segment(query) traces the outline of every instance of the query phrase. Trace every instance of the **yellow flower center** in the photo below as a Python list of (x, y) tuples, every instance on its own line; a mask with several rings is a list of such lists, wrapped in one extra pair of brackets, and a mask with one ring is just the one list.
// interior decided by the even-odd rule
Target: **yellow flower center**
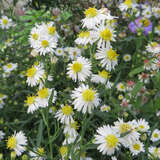
[(61, 146), (63, 147), (60, 147), (59, 152), (60, 150), (61, 155), (64, 156), (67, 154), (68, 150), (69, 149), (65, 146)]
[(7, 148), (12, 149), (16, 148), (17, 142), (16, 138), (13, 136), (11, 137), (9, 137), (7, 141)]
[(87, 18), (91, 18), (95, 17), (98, 13), (96, 9), (94, 8), (90, 8), (86, 10), (85, 11), (84, 13)]
[(39, 36), (37, 33), (33, 33), (32, 36), (34, 40), (38, 40)]
[(104, 30), (100, 31), (100, 37), (106, 41), (106, 42), (111, 40), (112, 38), (112, 32), (106, 27)]
[(41, 43), (41, 45), (45, 48), (47, 48), (49, 46), (49, 42), (47, 40), (43, 40)]
[(116, 51), (112, 50), (112, 48), (108, 50), (107, 53), (107, 58), (112, 61), (112, 60), (115, 61), (117, 60), (118, 54), (117, 55)]
[(0, 100), (0, 104), (2, 104), (2, 100)]
[(124, 90), (125, 88), (124, 84), (121, 84), (120, 87), (121, 90)]
[(107, 143), (107, 146), (110, 148), (115, 148), (116, 147), (118, 142), (119, 142), (119, 139), (113, 134), (109, 134), (105, 139)]
[(57, 54), (61, 54), (62, 52), (63, 51), (59, 49), (57, 52), (59, 53)]
[(158, 43), (156, 42), (152, 42), (151, 44), (153, 48), (156, 47), (157, 47)]
[(82, 69), (82, 64), (77, 61), (73, 63), (75, 64), (72, 65), (72, 69), (74, 72), (75, 73), (80, 72)]
[(125, 0), (124, 4), (128, 6), (128, 8), (131, 8), (132, 6), (132, 0)]
[(83, 31), (79, 33), (78, 37), (81, 38), (89, 38), (90, 34), (90, 32), (88, 31)]
[(73, 129), (78, 130), (79, 126), (78, 127), (78, 123), (79, 122), (75, 121), (74, 122), (70, 124), (72, 128), (75, 128)]
[(52, 35), (54, 35), (56, 30), (55, 31), (55, 27), (54, 26), (50, 26), (49, 28), (48, 26), (48, 33)]
[(84, 152), (81, 154), (81, 158), (85, 158), (86, 156), (86, 152)]
[(137, 144), (137, 143), (133, 145), (134, 150), (135, 150), (139, 151), (141, 147), (140, 148), (140, 144)]
[(107, 71), (103, 70), (100, 72), (98, 72), (99, 76), (103, 77), (101, 78), (109, 79), (111, 77), (109, 73)]
[(36, 69), (33, 65), (32, 68), (28, 69), (27, 72), (27, 77), (34, 77), (34, 76), (36, 73)]
[(159, 153), (159, 149), (156, 147), (154, 150), (154, 155), (157, 155)]
[(38, 92), (38, 97), (40, 97), (42, 99), (47, 98), (49, 94), (49, 92), (48, 88), (44, 88), (39, 91)]
[(30, 105), (34, 103), (36, 97), (34, 96), (30, 96), (26, 98), (28, 99), (26, 101), (27, 105)]
[(3, 98), (4, 96), (1, 92), (0, 94), (0, 98)]
[(72, 114), (73, 110), (71, 106), (67, 105), (66, 105), (62, 107), (62, 111), (64, 115), (68, 116)]
[(140, 130), (141, 129), (144, 129), (145, 128), (144, 125), (139, 125)]
[(3, 19), (2, 21), (4, 25), (7, 25), (8, 23), (8, 19)]
[(131, 130), (131, 126), (127, 123), (124, 123), (120, 125), (120, 133), (124, 133), (127, 132)]
[(12, 68), (12, 64), (10, 63), (6, 65), (8, 66), (7, 67), (10, 69)]
[(151, 24), (149, 20), (147, 19), (146, 18), (143, 22), (144, 27), (147, 27)]
[(95, 98), (95, 92), (91, 89), (87, 89), (83, 91), (82, 94), (83, 100), (89, 102), (93, 101)]
[(160, 25), (156, 27), (158, 28), (157, 29), (160, 31)]
[(159, 138), (159, 134), (158, 133), (154, 133), (153, 137), (154, 135), (154, 138)]
[(38, 147), (37, 153), (40, 155), (44, 155), (44, 150), (41, 146), (39, 149)]

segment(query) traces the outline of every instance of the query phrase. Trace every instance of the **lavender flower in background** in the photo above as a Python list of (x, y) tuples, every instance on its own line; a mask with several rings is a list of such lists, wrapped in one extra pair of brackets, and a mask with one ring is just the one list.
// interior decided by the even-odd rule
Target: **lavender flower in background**
[(133, 33), (137, 33), (137, 30), (142, 29), (143, 30), (145, 35), (148, 35), (150, 31), (151, 33), (152, 31), (152, 23), (149, 19), (140, 17), (134, 21), (130, 22), (128, 26), (131, 32)]

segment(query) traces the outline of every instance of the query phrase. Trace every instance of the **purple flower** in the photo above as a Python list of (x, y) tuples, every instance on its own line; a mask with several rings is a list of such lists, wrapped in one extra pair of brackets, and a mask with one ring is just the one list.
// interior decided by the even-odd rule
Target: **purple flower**
[(152, 23), (149, 19), (140, 17), (134, 21), (130, 22), (128, 26), (131, 32), (133, 33), (137, 33), (138, 28), (139, 29), (142, 29), (143, 30), (145, 35), (149, 35), (147, 34), (152, 31)]

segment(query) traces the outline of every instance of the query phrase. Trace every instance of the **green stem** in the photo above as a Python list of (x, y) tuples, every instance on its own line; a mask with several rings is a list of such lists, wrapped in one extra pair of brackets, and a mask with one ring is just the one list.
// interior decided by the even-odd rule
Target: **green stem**
[(44, 113), (42, 110), (40, 110), (43, 120), (47, 128), (47, 132), (49, 140), (50, 156), (51, 160), (53, 160), (53, 155), (52, 142), (50, 140), (51, 136), (50, 133), (50, 129), (48, 123), (48, 111), (47, 109), (47, 114), (46, 119)]

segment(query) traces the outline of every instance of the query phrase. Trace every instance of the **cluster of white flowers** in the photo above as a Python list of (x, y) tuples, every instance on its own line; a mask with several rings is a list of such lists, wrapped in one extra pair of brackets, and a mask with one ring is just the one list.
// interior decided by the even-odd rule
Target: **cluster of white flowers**
[(117, 150), (121, 147), (119, 146), (123, 146), (131, 151), (132, 155), (137, 155), (141, 152), (144, 152), (144, 145), (140, 140), (140, 135), (148, 132), (150, 127), (149, 128), (148, 121), (147, 123), (144, 119), (128, 121), (129, 122), (124, 122), (123, 119), (118, 119), (118, 121), (114, 122), (114, 126), (106, 125), (97, 129), (97, 135), (95, 135), (95, 144), (99, 144), (98, 148), (97, 148), (102, 154), (113, 155), (115, 152)]
[(43, 23), (39, 25), (37, 23), (36, 25), (31, 31), (30, 37), (29, 39), (31, 47), (34, 47), (32, 48), (41, 55), (49, 54), (53, 54), (53, 51), (54, 53), (56, 47), (57, 47), (58, 38), (59, 36), (57, 32), (56, 33), (56, 29), (54, 23), (55, 22), (50, 22), (48, 23)]
[(9, 77), (12, 71), (16, 70), (17, 66), (18, 66), (17, 63), (7, 63), (7, 64), (3, 66), (3, 69), (4, 73), (2, 74), (3, 78), (8, 77)]

